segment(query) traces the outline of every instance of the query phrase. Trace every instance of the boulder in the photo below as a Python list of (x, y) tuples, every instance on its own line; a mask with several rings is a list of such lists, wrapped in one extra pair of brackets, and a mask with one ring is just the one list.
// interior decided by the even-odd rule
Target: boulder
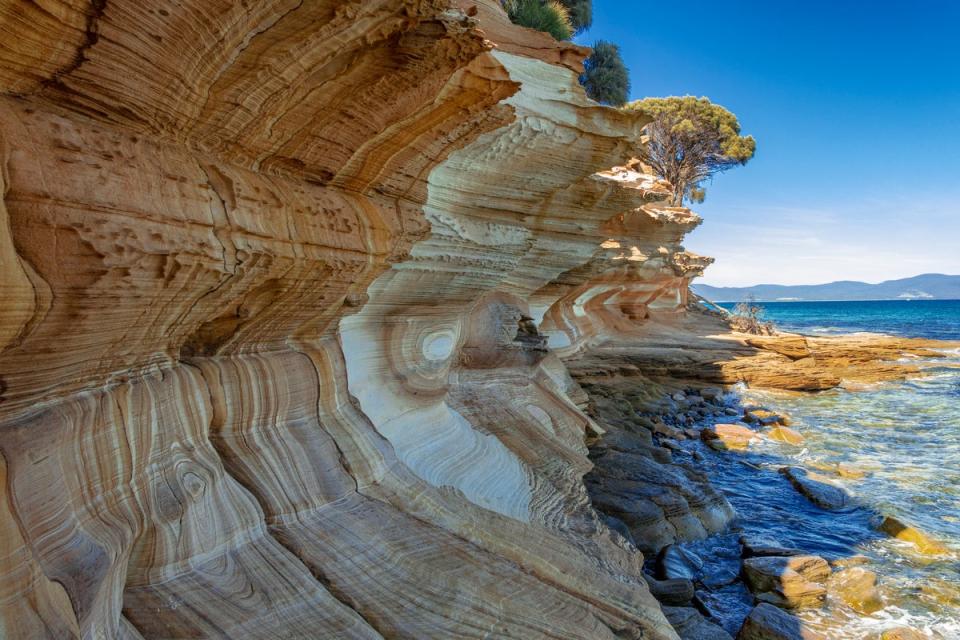
[(681, 439), (685, 439), (685, 436), (681, 430), (675, 427), (668, 425), (661, 421), (655, 421), (653, 425), (653, 430), (656, 434), (677, 440)]
[(767, 431), (765, 434), (769, 439), (781, 442), (795, 446), (801, 446), (805, 440), (801, 434), (791, 428), (783, 426), (775, 426)]
[(716, 400), (723, 395), (723, 390), (718, 387), (707, 387), (700, 390), (700, 395), (703, 399), (711, 402)]
[(877, 577), (875, 573), (861, 567), (851, 567), (839, 571), (831, 575), (827, 582), (827, 589), (830, 597), (840, 600), (857, 612), (865, 615), (869, 615), (883, 608), (883, 602), (877, 587)]
[(693, 604), (700, 611), (710, 620), (723, 628), (732, 635), (736, 634), (742, 626), (744, 621), (756, 604), (753, 596), (741, 580), (730, 585), (714, 589), (700, 589), (695, 592)]
[(827, 640), (826, 636), (812, 630), (804, 628), (804, 624), (800, 619), (769, 604), (761, 603), (756, 606), (745, 621), (737, 636), (737, 640)]
[(650, 448), (649, 452), (652, 459), (661, 464), (666, 465), (672, 463), (672, 454), (669, 448), (655, 446)]
[(766, 409), (758, 408), (756, 409), (749, 409), (745, 410), (743, 420), (748, 423), (758, 423), (764, 425), (776, 425), (789, 426), (793, 421), (786, 415), (776, 413)]
[(753, 442), (759, 439), (758, 434), (745, 425), (739, 424), (716, 424), (701, 431), (700, 436), (710, 447), (719, 450), (744, 450)]
[(626, 453), (637, 453), (646, 454), (651, 447), (654, 446), (652, 438), (649, 432), (642, 430), (636, 433), (620, 430), (611, 430), (604, 434), (600, 443), (601, 447), (607, 448)]
[(664, 547), (656, 557), (657, 577), (663, 580), (675, 579), (696, 580), (701, 577), (704, 565), (703, 560), (695, 553), (675, 544)]
[(734, 569), (726, 567), (718, 567), (711, 570), (705, 571), (703, 576), (700, 581), (705, 586), (710, 589), (714, 589), (731, 584), (739, 579), (739, 573)]
[(830, 510), (845, 508), (850, 502), (850, 497), (844, 488), (840, 487), (824, 476), (809, 472), (803, 468), (795, 467), (785, 467), (778, 470), (788, 479), (795, 489), (819, 507)]
[(706, 620), (698, 610), (688, 607), (672, 607), (664, 606), (663, 612), (668, 621), (682, 640), (733, 640), (733, 637), (720, 627)]
[(824, 601), (827, 591), (822, 583), (830, 576), (831, 570), (827, 562), (819, 556), (807, 555), (803, 556), (781, 557), (776, 556), (747, 558), (743, 563), (744, 576), (748, 585), (759, 600), (785, 608), (795, 609), (819, 607)]
[(666, 438), (660, 440), (661, 446), (668, 449), (672, 452), (682, 452), (683, 450), (679, 443), (674, 440)]
[(935, 555), (949, 553), (949, 549), (939, 542), (931, 538), (926, 534), (918, 529), (905, 523), (898, 519), (891, 516), (885, 516), (881, 521), (878, 527), (879, 530), (894, 538), (914, 544), (920, 553)]

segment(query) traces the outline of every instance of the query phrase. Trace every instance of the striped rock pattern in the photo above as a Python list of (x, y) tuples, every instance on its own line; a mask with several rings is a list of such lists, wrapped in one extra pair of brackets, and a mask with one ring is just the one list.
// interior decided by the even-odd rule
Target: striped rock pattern
[(585, 50), (509, 24), (495, 0), (266, 0), (256, 3), (202, 0), (1, 0), (0, 10), (0, 482), (0, 636), (7, 638), (677, 638), (641, 576), (642, 555), (596, 516), (581, 478), (592, 467), (584, 439), (604, 428), (583, 412), (585, 397), (552, 348), (587, 348), (590, 337), (684, 307), (687, 283), (707, 262), (684, 252), (678, 242), (699, 220), (687, 210), (664, 208), (664, 186), (627, 163), (644, 121), (588, 102), (576, 81)]

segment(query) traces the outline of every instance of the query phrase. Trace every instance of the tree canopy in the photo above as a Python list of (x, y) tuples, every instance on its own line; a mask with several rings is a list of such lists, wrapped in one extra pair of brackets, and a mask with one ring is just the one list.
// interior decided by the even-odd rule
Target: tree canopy
[(598, 102), (614, 106), (621, 106), (625, 104), (629, 96), (630, 84), (629, 73), (622, 59), (619, 48), (616, 44), (604, 41), (597, 41), (594, 45), (592, 54), (584, 62), (584, 72), (580, 77), (580, 82), (588, 96)]
[(625, 108), (642, 112), (654, 120), (646, 126), (647, 142), (638, 152), (638, 157), (673, 186), (673, 203), (678, 206), (686, 199), (692, 202), (702, 202), (705, 196), (702, 182), (715, 174), (746, 163), (754, 156), (756, 145), (753, 136), (740, 136), (741, 128), (736, 117), (726, 109), (704, 97), (674, 97), (648, 98), (631, 103)]

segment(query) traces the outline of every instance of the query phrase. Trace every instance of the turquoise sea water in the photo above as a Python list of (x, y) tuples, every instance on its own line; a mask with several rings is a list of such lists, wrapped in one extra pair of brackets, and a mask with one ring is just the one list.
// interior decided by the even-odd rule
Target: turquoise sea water
[[(814, 394), (779, 393), (740, 389), (743, 400), (788, 413), (806, 442), (798, 447), (767, 440), (743, 455), (709, 454), (710, 472), (740, 514), (744, 530), (774, 536), (797, 547), (833, 559), (864, 555), (869, 569), (877, 572), (886, 607), (867, 617), (833, 605), (828, 614), (809, 612), (802, 615), (813, 625), (827, 624), (828, 637), (840, 639), (878, 638), (880, 631), (906, 623), (924, 631), (931, 638), (960, 640), (960, 350), (945, 350), (943, 359), (917, 361), (926, 368), (926, 376), (905, 382), (884, 383), (857, 390), (838, 389)], [(869, 331), (916, 337), (960, 340), (960, 301), (765, 303), (768, 318), (784, 329), (811, 334)], [(838, 512), (821, 510), (799, 495), (776, 470), (787, 464), (822, 470), (855, 498), (852, 507)], [(922, 556), (909, 544), (890, 539), (876, 530), (873, 523), (878, 514), (892, 515), (919, 528), (951, 549), (951, 553), (939, 556)], [(845, 479), (830, 473), (839, 463), (863, 476)]]
[[(864, 331), (910, 337), (919, 337), (946, 340), (960, 340), (960, 300), (890, 300), (888, 301), (757, 302), (765, 311), (765, 317), (784, 330), (808, 334), (823, 335)], [(732, 311), (736, 303), (718, 303), (722, 307)]]

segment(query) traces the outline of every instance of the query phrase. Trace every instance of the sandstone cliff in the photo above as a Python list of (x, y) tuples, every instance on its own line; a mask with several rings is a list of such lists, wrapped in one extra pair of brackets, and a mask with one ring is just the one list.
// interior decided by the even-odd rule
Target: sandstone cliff
[(213, 2), (12, 2), (0, 4), (2, 203), (0, 210), (0, 465), (3, 480), (0, 621), (9, 638), (359, 637), (676, 638), (641, 577), (642, 555), (603, 525), (591, 506), (581, 477), (591, 468), (584, 438), (603, 429), (583, 412), (584, 397), (546, 341), (569, 348), (619, 320), (682, 307), (688, 281), (702, 263), (680, 251), (679, 240), (699, 220), (687, 211), (663, 208), (663, 185), (621, 166), (629, 157), (643, 120), (589, 103), (575, 80), (584, 50), (511, 25), (493, 1), (459, 4), (444, 0)]
[[(708, 262), (679, 246), (699, 217), (664, 204), (667, 188), (628, 162), (644, 120), (590, 103), (576, 81), (585, 50), (509, 24), (495, 0), (229, 1), (0, 1), (0, 187), (0, 614), (0, 636), (11, 638), (677, 638), (642, 578), (643, 556), (594, 512), (582, 478), (591, 468), (586, 442), (606, 430), (559, 356), (577, 364), (580, 376), (635, 365), (609, 356), (614, 346), (659, 318), (682, 324), (689, 282)], [(726, 525), (731, 509), (698, 475), (649, 460), (662, 499), (646, 502), (638, 533), (705, 535)]]

